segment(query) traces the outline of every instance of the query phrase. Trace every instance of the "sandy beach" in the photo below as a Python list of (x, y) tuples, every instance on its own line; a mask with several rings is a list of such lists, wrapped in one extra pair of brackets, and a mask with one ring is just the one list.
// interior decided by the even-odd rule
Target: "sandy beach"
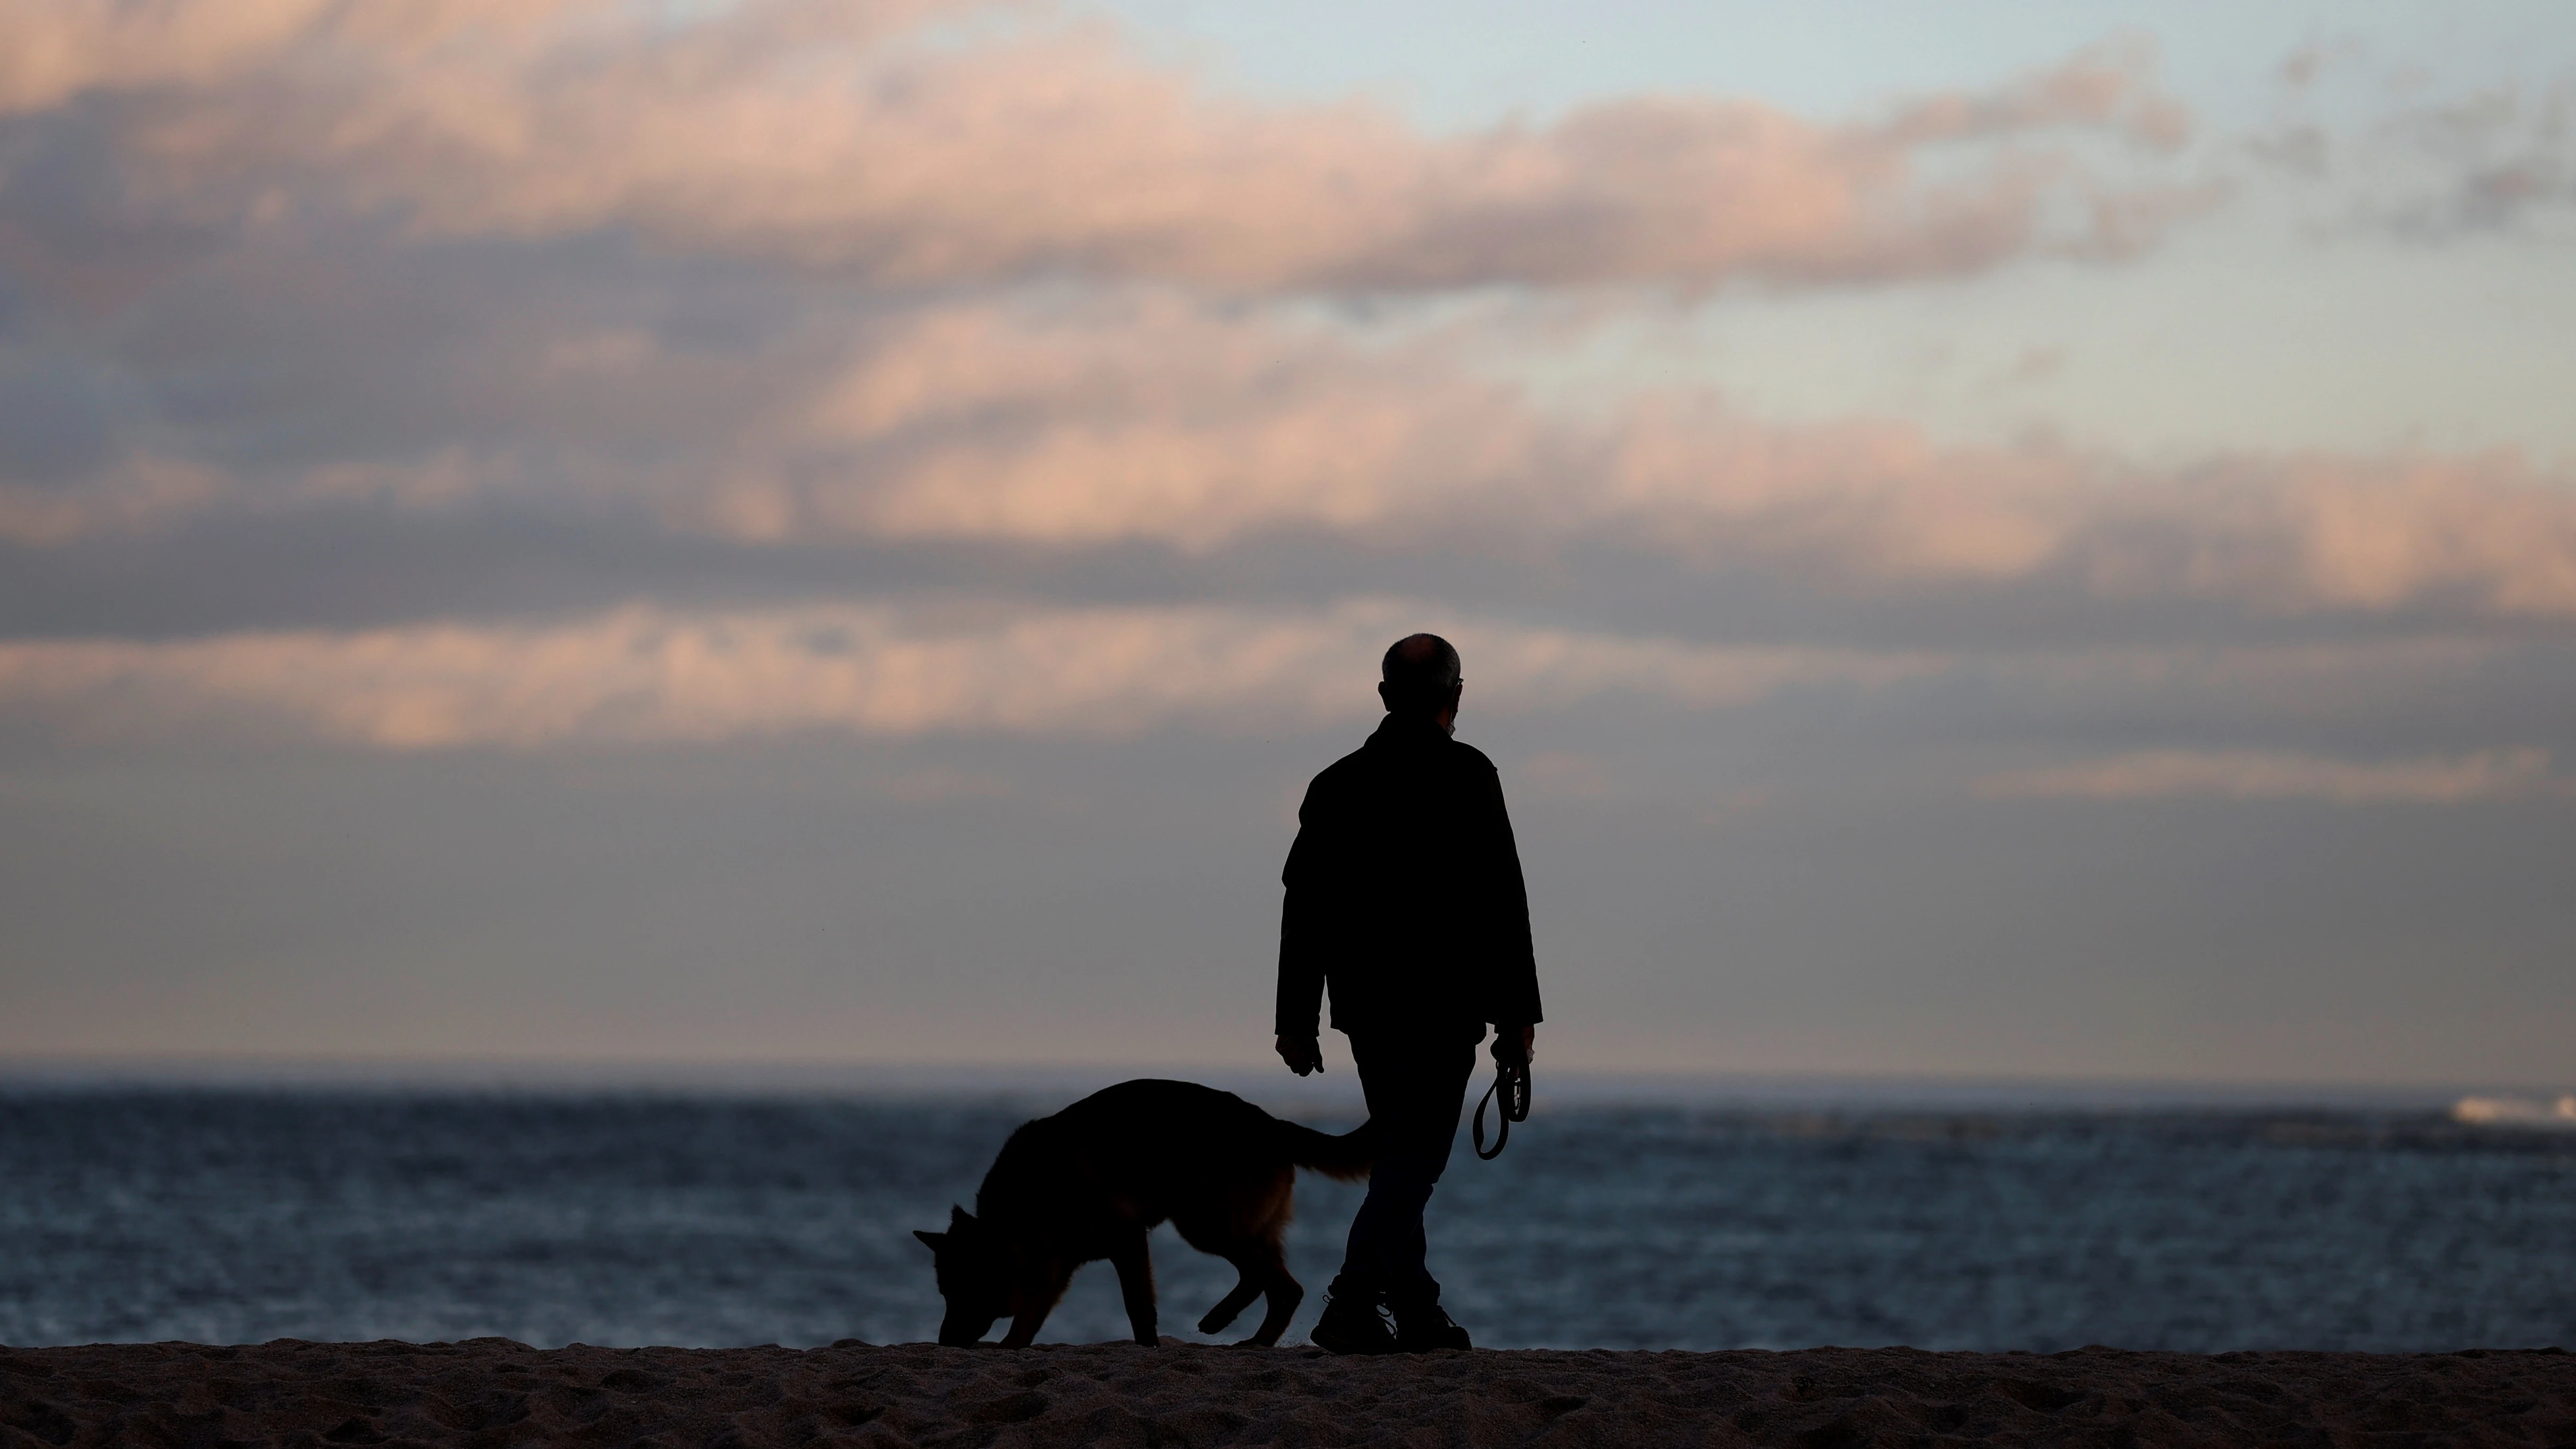
[(0, 1350), (0, 1449), (79, 1446), (568, 1445), (1138, 1446), (1435, 1444), (1480, 1449), (1525, 1445), (2576, 1444), (2576, 1359), (2556, 1349), (2415, 1355), (2244, 1353), (2208, 1357), (2095, 1349), (2045, 1356), (1822, 1348), (1787, 1353), (1483, 1352), (1369, 1360), (1337, 1359), (1317, 1351), (1103, 1345), (1014, 1351), (849, 1344), (819, 1350), (535, 1349), (490, 1338), (455, 1344), (277, 1342), (248, 1348), (161, 1344)]

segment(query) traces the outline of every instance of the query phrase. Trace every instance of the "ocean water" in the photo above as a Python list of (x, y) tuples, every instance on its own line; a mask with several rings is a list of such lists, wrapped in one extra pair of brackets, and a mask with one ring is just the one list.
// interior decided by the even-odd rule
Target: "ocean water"
[[(1693, 1348), (1865, 1345), (2048, 1350), (2091, 1344), (2206, 1351), (2267, 1346), (2381, 1351), (2576, 1344), (2576, 1133), (2484, 1127), (2431, 1112), (1818, 1110), (1594, 1105), (1540, 1112), (1493, 1164), (1460, 1149), (1432, 1209), (1433, 1258), (1453, 1314), (1489, 1346)], [(964, 1200), (1029, 1103), (913, 1094), (858, 1098), (613, 1093), (89, 1088), (0, 1092), (0, 1342), (508, 1337), (534, 1344), (802, 1345), (927, 1339), (940, 1315), (928, 1254), (910, 1236)], [(1303, 1178), (1291, 1266), (1311, 1290), (1288, 1341), (1310, 1328), (1359, 1189)], [(1183, 1336), (1233, 1277), (1162, 1229), (1154, 1240), (1165, 1332)], [(1111, 1269), (1087, 1267), (1042, 1337), (1078, 1342), (1126, 1336)]]

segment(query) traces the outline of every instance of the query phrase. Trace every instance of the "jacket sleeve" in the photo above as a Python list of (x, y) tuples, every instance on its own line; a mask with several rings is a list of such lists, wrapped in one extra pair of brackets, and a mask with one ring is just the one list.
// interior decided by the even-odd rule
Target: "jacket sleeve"
[(1325, 983), (1323, 931), (1319, 913), (1324, 907), (1324, 883), (1317, 880), (1315, 791), (1311, 788), (1299, 811), (1300, 830), (1283, 870), (1283, 898), (1275, 1018), (1275, 1034), (1292, 1039), (1314, 1038), (1320, 1034), (1320, 1012)]
[(1485, 920), (1489, 923), (1487, 1021), (1498, 1027), (1534, 1024), (1542, 1020), (1525, 881), (1497, 772), (1489, 767), (1480, 773), (1484, 792), (1483, 813)]

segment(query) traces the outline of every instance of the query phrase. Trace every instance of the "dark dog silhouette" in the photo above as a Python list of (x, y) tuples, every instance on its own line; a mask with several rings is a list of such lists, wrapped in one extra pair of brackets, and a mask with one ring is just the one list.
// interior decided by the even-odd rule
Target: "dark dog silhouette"
[(1169, 1219), (1190, 1245), (1235, 1264), (1240, 1281), (1200, 1322), (1201, 1333), (1222, 1331), (1257, 1296), (1267, 1296), (1266, 1314), (1248, 1344), (1275, 1345), (1302, 1299), (1303, 1289), (1286, 1269), (1281, 1249), (1298, 1166), (1346, 1180), (1367, 1176), (1371, 1158), (1366, 1126), (1337, 1138), (1276, 1118), (1232, 1094), (1185, 1082), (1139, 1079), (1113, 1086), (1014, 1131), (978, 1189), (976, 1215), (954, 1207), (949, 1231), (915, 1233), (935, 1254), (938, 1286), (947, 1304), (938, 1342), (952, 1346), (974, 1345), (1005, 1314), (1013, 1319), (1002, 1346), (1029, 1345), (1081, 1264), (1105, 1258), (1114, 1263), (1136, 1342), (1156, 1345), (1157, 1310), (1147, 1240), (1151, 1229)]

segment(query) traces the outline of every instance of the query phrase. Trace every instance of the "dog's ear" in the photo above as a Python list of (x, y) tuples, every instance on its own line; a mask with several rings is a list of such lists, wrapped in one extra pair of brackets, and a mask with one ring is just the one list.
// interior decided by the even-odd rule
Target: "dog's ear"
[(952, 1204), (951, 1232), (956, 1232), (972, 1229), (977, 1221), (960, 1206)]
[(935, 1253), (939, 1252), (945, 1243), (947, 1235), (923, 1230), (914, 1230), (914, 1236)]

